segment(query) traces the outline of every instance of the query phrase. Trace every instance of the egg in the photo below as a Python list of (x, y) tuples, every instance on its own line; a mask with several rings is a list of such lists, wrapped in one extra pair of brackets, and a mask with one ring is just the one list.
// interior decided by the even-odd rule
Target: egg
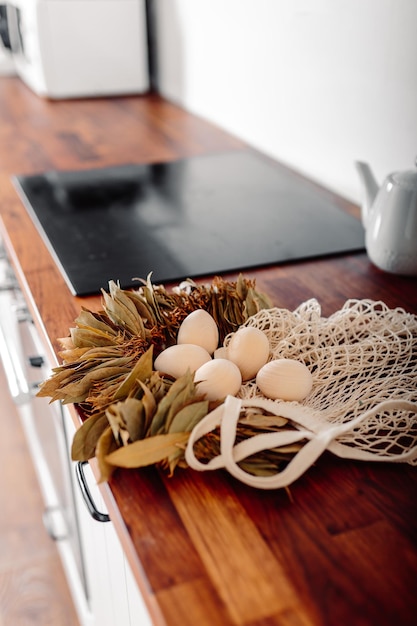
[(227, 348), (223, 346), (218, 348), (214, 351), (213, 358), (217, 359), (220, 358), (227, 359)]
[(155, 358), (154, 366), (155, 370), (169, 375), (174, 378), (178, 378), (183, 375), (189, 370), (193, 372), (197, 371), (203, 364), (211, 360), (210, 354), (201, 346), (190, 344), (176, 344), (165, 349)]
[(311, 373), (305, 364), (299, 361), (291, 359), (277, 359), (269, 362), (260, 369), (256, 377), (256, 384), (265, 397), (272, 399), (279, 399), (287, 401), (302, 401), (310, 392), (313, 385), (313, 378)]
[(227, 358), (236, 364), (239, 368), (244, 381), (255, 377), (258, 371), (267, 361), (269, 357), (269, 341), (266, 335), (261, 330), (254, 327), (247, 326), (239, 328), (232, 336), (227, 347)]
[(184, 319), (179, 328), (177, 336), (177, 344), (191, 344), (198, 345), (204, 348), (209, 354), (213, 354), (219, 343), (219, 331), (216, 323), (213, 317), (204, 309), (197, 309), (191, 313)]
[(198, 391), (205, 395), (206, 399), (210, 401), (221, 400), (228, 395), (236, 395), (240, 389), (242, 382), (241, 374), (239, 368), (233, 363), (226, 359), (217, 358), (203, 364), (196, 372), (194, 378), (194, 382), (198, 382)]

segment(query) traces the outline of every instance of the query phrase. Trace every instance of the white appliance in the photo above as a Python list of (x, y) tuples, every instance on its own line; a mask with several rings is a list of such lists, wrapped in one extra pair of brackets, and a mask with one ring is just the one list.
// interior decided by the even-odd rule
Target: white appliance
[(5, 17), (2, 24), (3, 44), (8, 38), (17, 73), (26, 84), (39, 95), (53, 99), (100, 96), (147, 92), (149, 84), (146, 7), (145, 0), (13, 0), (2, 5)]

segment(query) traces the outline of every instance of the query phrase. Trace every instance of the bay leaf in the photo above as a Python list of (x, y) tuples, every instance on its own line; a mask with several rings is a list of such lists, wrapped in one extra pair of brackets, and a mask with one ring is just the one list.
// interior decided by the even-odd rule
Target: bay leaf
[(156, 295), (156, 289), (151, 281), (152, 272), (150, 272), (147, 277), (145, 285), (142, 288), (142, 292), (149, 307), (151, 307), (157, 324), (161, 324), (163, 321), (163, 317), (161, 313)]
[[(173, 383), (168, 391), (158, 404), (157, 410), (151, 425), (150, 432), (151, 435), (155, 435), (160, 432), (166, 432), (169, 426), (169, 422), (180, 408), (178, 404), (178, 398), (184, 404), (183, 394), (184, 390), (191, 388), (192, 390), (196, 389), (191, 373), (189, 372), (179, 378)], [(173, 412), (173, 406), (177, 408)]]
[(258, 429), (267, 430), (276, 430), (288, 424), (288, 419), (280, 416), (266, 415), (259, 413), (254, 414), (249, 414), (239, 420), (238, 427), (247, 425), (252, 426)]
[(251, 460), (249, 461), (242, 461), (237, 464), (246, 472), (255, 476), (270, 476), (276, 474), (279, 468), (275, 464), (266, 462), (256, 462)]
[(72, 341), (70, 336), (66, 336), (68, 337), (58, 338), (57, 340), (59, 344), (63, 349), (68, 350), (72, 349), (75, 347)]
[(90, 350), (86, 347), (81, 348), (74, 348), (58, 351), (58, 356), (66, 363), (73, 363), (81, 358)]
[(70, 381), (70, 376), (67, 369), (54, 369), (51, 377), (47, 379), (40, 384), (37, 396), (42, 397), (50, 397), (58, 400), (59, 396), (55, 397), (55, 392), (64, 384), (66, 380)]
[(170, 433), (166, 434), (157, 435), (133, 442), (127, 446), (118, 449), (106, 456), (106, 461), (110, 464), (118, 467), (131, 468), (137, 468), (159, 463), (177, 451), (179, 445), (185, 445), (189, 437), (189, 433)]
[(129, 296), (134, 304), (141, 318), (149, 322), (150, 327), (155, 326), (156, 320), (152, 310), (143, 298), (139, 296), (138, 292), (129, 292)]
[(186, 464), (184, 458), (185, 445), (183, 446), (178, 446), (177, 450), (170, 455), (166, 461), (167, 466), (169, 471), (169, 476), (173, 476), (175, 469), (182, 460)]
[(267, 295), (257, 291), (253, 287), (249, 287), (245, 302), (247, 315), (248, 317), (254, 315), (259, 311), (263, 309), (267, 309), (272, 308), (272, 302)]
[(105, 482), (109, 480), (115, 470), (115, 466), (108, 463), (107, 460), (107, 456), (114, 451), (118, 449), (117, 442), (115, 441), (111, 427), (109, 427), (104, 430), (97, 443), (96, 449), (95, 453), (100, 474), (98, 481), (98, 483)]
[(105, 346), (91, 347), (89, 351), (83, 358), (88, 360), (96, 358), (99, 359), (103, 359), (120, 356), (120, 355), (125, 353), (123, 348), (124, 344), (124, 340), (122, 336), (118, 334), (117, 339), (117, 343), (114, 345)]
[(139, 381), (140, 386), (143, 392), (143, 395), (141, 400), (144, 411), (144, 436), (147, 432), (149, 427), (155, 414), (157, 406), (156, 400), (153, 394), (147, 386), (141, 381)]
[(243, 301), (246, 299), (247, 293), (247, 284), (245, 279), (242, 273), (240, 273), (236, 282), (236, 291), (240, 299)]
[(99, 346), (114, 345), (116, 340), (114, 336), (104, 332), (95, 329), (85, 328), (71, 328), (70, 331), (71, 338), (75, 347), (92, 347)]
[(153, 359), (153, 346), (151, 346), (146, 352), (142, 354), (124, 381), (114, 395), (115, 400), (121, 399), (127, 397), (134, 383), (138, 380), (143, 382), (148, 379), (149, 379), (152, 373)]
[(77, 326), (85, 328), (88, 327), (96, 329), (100, 331), (114, 335), (117, 335), (117, 331), (106, 323), (97, 318), (95, 314), (88, 310), (83, 307), (75, 322)]
[(173, 419), (169, 428), (168, 432), (191, 432), (194, 427), (202, 418), (206, 416), (208, 412), (209, 403), (206, 399), (201, 401), (192, 403), (185, 406), (178, 412), (176, 414)]
[(146, 415), (143, 401), (135, 398), (127, 398), (123, 404), (122, 415), (126, 425), (130, 438), (131, 442), (144, 438), (146, 433)]
[(172, 381), (168, 379), (164, 379), (159, 372), (152, 372), (150, 379), (146, 383), (154, 398), (157, 406), (159, 403), (166, 394), (172, 384)]
[(124, 403), (116, 403), (118, 404), (113, 404), (108, 407), (105, 412), (107, 418), (115, 439), (119, 445), (128, 445), (130, 436), (122, 413), (121, 406)]
[(134, 441), (143, 438), (145, 434), (146, 422), (145, 412), (142, 401), (135, 398), (128, 398), (125, 400), (112, 405), (106, 412), (109, 422), (112, 427), (116, 441), (119, 437), (124, 445), (128, 445), (129, 441)]
[(111, 366), (113, 367), (107, 367), (97, 368), (91, 371), (90, 371), (77, 381), (70, 383), (60, 389), (61, 397), (65, 403), (81, 403), (87, 398), (90, 387), (93, 382), (107, 379), (130, 372), (129, 368), (125, 367)]
[(125, 355), (121, 355), (114, 358), (106, 358), (100, 363), (95, 366), (95, 369), (109, 368), (111, 367), (118, 366), (116, 367), (122, 366), (129, 365), (135, 357)]
[(176, 394), (172, 398), (171, 405), (166, 416), (165, 424), (164, 428), (166, 433), (170, 430), (171, 424), (176, 414), (193, 399), (197, 392), (197, 387), (194, 382), (192, 372), (188, 372), (182, 377), (183, 381), (183, 388), (179, 387), (176, 391)]
[(73, 461), (87, 461), (95, 455), (95, 450), (99, 439), (104, 430), (108, 427), (108, 422), (107, 417), (103, 414), (97, 414), (97, 415), (89, 417), (76, 431), (73, 438), (71, 450), (71, 457)]
[(112, 280), (109, 284), (110, 290), (110, 294), (107, 294), (103, 289), (102, 292), (106, 311), (110, 318), (114, 323), (122, 328), (127, 328), (131, 334), (143, 334), (143, 322), (136, 308), (131, 300), (124, 291), (119, 288)]
[[(123, 350), (120, 344), (104, 346), (97, 346), (80, 349), (80, 355), (79, 361), (82, 362), (89, 363), (93, 361), (102, 362), (107, 360), (111, 358), (115, 358), (119, 357), (123, 354)], [(81, 353), (81, 350), (85, 351)], [(74, 348), (74, 353), (76, 350)]]

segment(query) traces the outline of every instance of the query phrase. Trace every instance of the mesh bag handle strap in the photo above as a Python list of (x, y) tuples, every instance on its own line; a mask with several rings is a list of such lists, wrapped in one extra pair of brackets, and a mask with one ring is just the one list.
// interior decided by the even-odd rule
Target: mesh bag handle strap
[[(236, 478), (248, 485), (262, 489), (274, 489), (287, 486), (293, 482), (307, 470), (328, 446), (331, 436), (329, 432), (323, 431), (317, 435), (308, 429), (296, 430), (285, 430), (281, 432), (259, 434), (239, 444), (234, 445), (242, 401), (232, 396), (228, 396), (223, 404), (198, 423), (191, 433), (188, 443), (185, 456), (188, 465), (196, 470), (203, 471), (223, 468)], [(262, 450), (298, 442), (304, 439), (309, 439), (308, 443), (299, 451), (284, 470), (276, 475), (264, 477), (254, 476), (244, 471), (238, 466), (238, 462), (251, 455)], [(201, 463), (194, 454), (194, 445), (196, 441), (220, 424), (221, 453), (206, 464)]]
[[(342, 434), (348, 433), (381, 410), (400, 409), (413, 412), (417, 412), (417, 403), (398, 400), (389, 400), (382, 402), (368, 411), (348, 422), (336, 425), (321, 426), (317, 432), (301, 427), (294, 430), (281, 430), (277, 432), (255, 435), (235, 445), (237, 427), (241, 409), (243, 404), (261, 406), (297, 423), (297, 406), (290, 404), (280, 403), (279, 407), (266, 400), (259, 399), (245, 402), (232, 396), (228, 396), (223, 404), (217, 408), (197, 424), (191, 433), (185, 455), (186, 461), (191, 468), (202, 471), (224, 468), (233, 476), (247, 485), (261, 489), (276, 489), (288, 486), (304, 474), (326, 449), (346, 458), (369, 460), (404, 461), (417, 457), (417, 445), (398, 455), (377, 455), (340, 444), (335, 445), (335, 439)], [(300, 442), (306, 440), (305, 445), (299, 450), (283, 470), (271, 476), (254, 476), (238, 466), (238, 462), (260, 451)], [(197, 440), (220, 425), (220, 454), (206, 463), (201, 463), (194, 454), (194, 445)]]

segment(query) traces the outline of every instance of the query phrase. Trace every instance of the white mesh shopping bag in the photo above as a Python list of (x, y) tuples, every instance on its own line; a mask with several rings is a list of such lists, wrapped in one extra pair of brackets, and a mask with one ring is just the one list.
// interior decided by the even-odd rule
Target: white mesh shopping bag
[[(271, 350), (270, 359), (287, 358), (303, 361), (313, 375), (313, 390), (301, 403), (269, 400), (262, 396), (254, 381), (243, 384), (238, 398), (229, 396), (222, 405), (205, 417), (193, 430), (186, 451), (186, 461), (191, 468), (202, 470), (224, 468), (237, 478), (252, 486), (265, 489), (284, 487), (290, 484), (306, 471), (326, 449), (340, 457), (363, 460), (417, 463), (417, 317), (400, 308), (390, 309), (383, 303), (366, 300), (348, 300), (342, 309), (327, 318), (322, 317), (319, 303), (313, 299), (302, 304), (293, 312), (277, 308), (263, 310), (250, 318), (247, 323), (260, 329), (268, 336)], [(286, 467), (271, 476), (256, 476), (242, 469), (237, 463), (263, 450), (285, 447), (296, 443), (300, 446)], [(288, 419), (288, 427), (281, 428), (276, 432), (265, 432), (235, 443), (240, 420), (246, 411), (258, 409)], [(218, 427), (220, 428), (220, 453), (207, 463), (200, 462), (194, 452), (196, 441)]]

